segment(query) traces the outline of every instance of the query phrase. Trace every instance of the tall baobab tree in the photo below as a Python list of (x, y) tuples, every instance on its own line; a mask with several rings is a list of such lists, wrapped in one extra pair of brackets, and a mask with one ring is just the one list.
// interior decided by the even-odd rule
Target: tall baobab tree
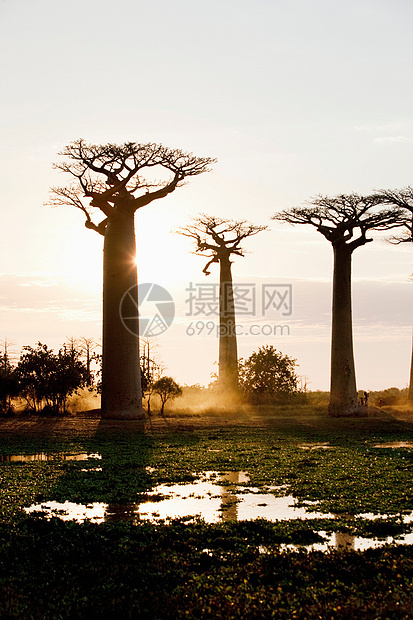
[[(404, 234), (398, 235), (394, 235), (388, 240), (392, 243), (397, 244), (408, 242), (413, 243), (413, 189), (410, 185), (400, 190), (379, 190), (378, 194), (381, 198), (384, 204), (388, 205), (392, 205), (398, 208), (405, 210), (406, 216), (403, 224)], [(410, 369), (410, 374), (408, 396), (408, 402), (411, 406), (413, 403), (413, 342)]]
[[(103, 254), (103, 331), (102, 354), (102, 417), (126, 419), (142, 417), (142, 403), (139, 356), (136, 250), (134, 215), (137, 210), (173, 192), (186, 178), (203, 173), (214, 160), (210, 158), (202, 158), (156, 144), (141, 144), (130, 142), (122, 144), (90, 145), (79, 139), (69, 144), (58, 154), (67, 159), (61, 163), (54, 164), (56, 168), (70, 175), (75, 181), (65, 187), (53, 187), (49, 204), (56, 206), (67, 205), (79, 209), (85, 217), (85, 226), (104, 237)], [(96, 213), (104, 218), (95, 222)], [(160, 175), (162, 180), (155, 180), (154, 175)], [(122, 315), (128, 319), (126, 328)]]
[(369, 230), (389, 229), (400, 225), (401, 210), (393, 208), (387, 209), (377, 209), (382, 201), (378, 196), (362, 196), (353, 194), (330, 197), (320, 195), (308, 201), (307, 207), (285, 210), (274, 215), (272, 219), (293, 224), (313, 225), (332, 245), (334, 256), (333, 279), (331, 356), (331, 372), (329, 414), (335, 416), (351, 416), (361, 414), (361, 409), (358, 404), (353, 347), (351, 285), (351, 271), (352, 255), (355, 249), (374, 240), (366, 236)]
[(209, 267), (214, 263), (218, 263), (220, 268), (219, 299), (219, 384), (221, 390), (228, 392), (236, 392), (238, 388), (238, 357), (237, 348), (236, 325), (231, 255), (244, 257), (244, 251), (240, 244), (247, 238), (265, 230), (268, 226), (260, 226), (251, 224), (245, 221), (233, 221), (203, 214), (195, 218), (192, 225), (180, 228), (177, 232), (195, 240), (195, 253), (205, 257), (209, 259), (203, 270), (204, 275), (210, 275)]

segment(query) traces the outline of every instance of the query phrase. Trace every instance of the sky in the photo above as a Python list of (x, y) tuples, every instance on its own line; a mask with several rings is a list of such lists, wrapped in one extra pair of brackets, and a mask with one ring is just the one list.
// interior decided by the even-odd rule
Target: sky
[[(218, 270), (203, 276), (204, 259), (192, 254), (190, 240), (173, 232), (201, 213), (266, 225), (270, 228), (245, 242), (246, 256), (234, 259), (233, 272), (236, 288), (249, 287), (252, 314), (239, 315), (239, 355), (245, 358), (265, 343), (298, 360), (297, 372), (310, 390), (329, 389), (332, 258), (331, 245), (311, 227), (294, 227), (270, 220), (275, 212), (304, 204), (311, 196), (401, 188), (413, 183), (413, 84), (412, 3), (408, 0), (348, 0), (345, 4), (323, 0), (117, 0), (0, 0), (1, 147), (0, 152), (0, 340), (11, 340), (16, 356), (22, 347), (40, 341), (57, 350), (68, 337), (101, 338), (102, 237), (83, 226), (82, 214), (74, 209), (48, 207), (49, 188), (70, 181), (52, 166), (66, 144), (81, 137), (88, 143), (154, 142), (217, 159), (210, 172), (193, 178), (168, 197), (153, 203), (136, 213), (138, 275), (140, 283), (155, 283), (168, 290), (175, 302), (175, 322), (157, 338), (157, 352), (169, 374), (182, 384), (207, 384), (218, 365), (217, 315), (191, 314), (188, 290), (218, 283)], [(374, 242), (356, 250), (353, 257), (353, 308), (355, 359), (359, 389), (405, 388), (409, 378), (412, 336), (412, 247), (389, 245), (379, 233)], [(263, 290), (292, 291), (288, 307), (262, 312)]]

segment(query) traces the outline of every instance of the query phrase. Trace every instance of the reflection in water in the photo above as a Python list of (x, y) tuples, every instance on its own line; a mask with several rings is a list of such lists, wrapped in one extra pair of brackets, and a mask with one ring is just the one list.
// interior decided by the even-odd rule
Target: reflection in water
[[(226, 488), (222, 488), (221, 495), (221, 505), (220, 509), (222, 512), (222, 519), (226, 521), (238, 520), (238, 515), (237, 506), (238, 500), (230, 486)], [(241, 483), (240, 477), (242, 476), (243, 472), (229, 472), (226, 474), (227, 482), (233, 485)], [(242, 482), (246, 482), (243, 479)]]
[(137, 510), (138, 503), (128, 502), (130, 503), (117, 504), (119, 503), (104, 504), (105, 509), (103, 519), (105, 522), (109, 522), (130, 521), (135, 522), (139, 517)]
[(324, 542), (307, 545), (300, 545), (284, 544), (280, 545), (280, 550), (297, 550), (302, 549), (326, 552), (332, 548), (351, 550), (362, 551), (373, 548), (378, 548), (390, 544), (413, 544), (413, 534), (408, 534), (396, 539), (390, 535), (384, 539), (358, 537), (345, 533), (336, 532), (332, 534), (328, 534), (324, 531), (317, 531), (325, 540)]
[[(39, 504), (23, 509), (28, 513), (41, 511), (49, 518), (54, 516), (66, 520), (75, 520), (80, 523), (89, 520), (94, 523), (128, 521), (135, 523), (145, 520), (155, 523), (161, 521), (167, 522), (177, 518), (187, 518), (191, 520), (198, 516), (208, 523), (215, 523), (232, 520), (251, 520), (262, 518), (271, 521), (305, 519), (335, 518), (334, 514), (309, 511), (310, 507), (314, 508), (318, 503), (308, 501), (298, 504), (297, 499), (291, 495), (277, 497), (268, 491), (279, 492), (287, 487), (278, 487), (268, 488), (265, 494), (259, 489), (244, 486), (249, 482), (246, 472), (228, 472), (219, 474), (215, 472), (206, 472), (200, 480), (187, 484), (161, 484), (145, 495), (141, 502), (133, 502), (121, 504), (108, 504), (100, 502), (85, 505), (68, 502), (60, 503), (52, 501)], [(307, 549), (325, 551), (332, 547), (350, 550), (362, 550), (390, 543), (413, 544), (413, 533), (396, 539), (390, 536), (383, 540), (359, 537), (343, 532), (328, 533), (320, 530), (320, 535), (324, 537), (324, 542), (303, 546)], [(367, 513), (356, 515), (360, 518), (371, 519), (386, 516)], [(304, 547), (295, 545), (280, 545), (285, 549), (298, 549)], [(402, 518), (406, 522), (413, 521), (413, 513)], [(263, 546), (260, 553), (270, 552)], [(73, 455), (74, 458), (82, 455)]]
[(94, 523), (104, 522), (107, 505), (105, 503), (97, 502), (85, 505), (67, 501), (62, 503), (50, 501), (40, 504), (34, 505), (29, 508), (23, 508), (29, 514), (33, 512), (43, 512), (50, 517), (58, 517), (64, 521), (73, 520), (80, 523), (89, 520)]
[(102, 459), (102, 455), (95, 453), (81, 453), (77, 454), (55, 453), (42, 453), (28, 454), (0, 455), (0, 462), (26, 462), (39, 461), (62, 460), (66, 461), (73, 460), (78, 461), (92, 459)]
[(208, 470), (201, 479), (193, 483), (179, 484), (162, 484), (155, 487), (148, 495), (148, 500), (137, 505), (136, 513), (139, 518), (155, 522), (161, 520), (169, 521), (175, 518), (198, 516), (208, 523), (215, 523), (221, 520), (237, 520), (237, 505), (240, 500), (234, 489), (248, 482), (249, 478), (245, 472), (226, 472), (221, 474)]
[(341, 548), (349, 550), (355, 550), (355, 543), (356, 537), (353, 535), (346, 532), (334, 532), (334, 546), (337, 548)]
[[(334, 515), (308, 511), (309, 507), (316, 505), (316, 502), (303, 502), (299, 506), (295, 497), (291, 495), (276, 497), (271, 492), (263, 493), (260, 489), (245, 487), (248, 482), (248, 475), (244, 472), (227, 472), (219, 474), (215, 472), (206, 472), (203, 478), (193, 483), (177, 484), (162, 484), (153, 488), (141, 502), (122, 504), (106, 504), (98, 503), (84, 506), (68, 502), (60, 503), (51, 501), (25, 508), (27, 512), (41, 511), (67, 519), (81, 521), (89, 519), (95, 522), (125, 520), (149, 520), (154, 523), (161, 520), (168, 521), (177, 518), (200, 516), (206, 523), (215, 523), (225, 520), (250, 520), (262, 518), (272, 521), (293, 519), (332, 518)], [(280, 491), (286, 487), (276, 487), (268, 490)], [(92, 506), (96, 506), (96, 514), (93, 514)]]

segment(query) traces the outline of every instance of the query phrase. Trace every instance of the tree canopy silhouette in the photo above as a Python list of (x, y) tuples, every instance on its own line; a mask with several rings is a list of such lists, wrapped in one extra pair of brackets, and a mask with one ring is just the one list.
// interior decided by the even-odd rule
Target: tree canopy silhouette
[(240, 362), (241, 385), (245, 395), (252, 403), (269, 403), (280, 402), (298, 391), (296, 369), (296, 360), (278, 351), (271, 345), (265, 345), (259, 348), (257, 352), (254, 351), (249, 358)]
[[(65, 160), (53, 166), (70, 175), (73, 180), (68, 186), (52, 188), (49, 204), (56, 206), (70, 206), (79, 209), (85, 218), (85, 226), (104, 236), (103, 296), (102, 387), (102, 418), (135, 418), (143, 416), (139, 359), (136, 251), (134, 216), (136, 211), (154, 201), (167, 196), (183, 183), (187, 178), (206, 172), (215, 160), (211, 158), (203, 158), (158, 144), (129, 142), (121, 144), (92, 145), (80, 139), (69, 144), (59, 153)], [(121, 316), (128, 318), (126, 326)]]
[(160, 398), (161, 402), (161, 408), (160, 413), (163, 417), (164, 413), (165, 405), (168, 400), (172, 400), (182, 395), (183, 391), (181, 387), (175, 382), (173, 378), (167, 376), (163, 376), (154, 383), (152, 388), (153, 392), (157, 394)]
[[(408, 186), (399, 190), (379, 190), (378, 194), (385, 204), (394, 206), (401, 209), (405, 210), (406, 216), (403, 226), (404, 230), (404, 234), (400, 235), (394, 235), (388, 239), (392, 244), (397, 244), (409, 242), (413, 242), (413, 187)], [(412, 352), (410, 366), (410, 373), (408, 397), (408, 403), (413, 405), (413, 342), (412, 344)]]
[(406, 214), (402, 222), (402, 227), (404, 230), (404, 234), (400, 235), (394, 235), (388, 239), (390, 242), (395, 244), (409, 242), (413, 242), (413, 189), (410, 185), (399, 190), (379, 190), (377, 196), (385, 204), (400, 209)]

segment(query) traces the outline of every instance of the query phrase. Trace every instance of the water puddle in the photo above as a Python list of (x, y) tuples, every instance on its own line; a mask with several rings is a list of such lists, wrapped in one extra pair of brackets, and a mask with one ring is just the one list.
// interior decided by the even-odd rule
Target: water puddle
[(51, 516), (58, 516), (63, 519), (81, 521), (88, 519), (94, 522), (123, 519), (137, 521), (144, 519), (155, 523), (159, 521), (170, 521), (176, 518), (201, 517), (206, 523), (217, 523), (224, 520), (250, 520), (262, 518), (272, 521), (298, 519), (333, 518), (334, 515), (308, 511), (316, 502), (299, 502), (291, 495), (276, 496), (270, 492), (285, 492), (285, 487), (269, 487), (265, 493), (260, 489), (248, 487), (249, 477), (245, 472), (206, 472), (200, 479), (192, 483), (178, 484), (162, 484), (155, 487), (145, 495), (145, 499), (140, 502), (118, 505), (98, 503), (83, 505), (68, 502), (62, 503), (51, 501), (37, 504), (25, 509), (28, 513), (41, 511)]
[[(287, 491), (288, 486), (278, 487), (269, 487), (264, 490), (247, 486), (249, 479), (245, 472), (206, 472), (201, 479), (189, 484), (162, 484), (155, 487), (143, 497), (141, 501), (122, 504), (97, 502), (88, 504), (79, 504), (67, 501), (63, 503), (48, 501), (23, 509), (29, 514), (41, 511), (47, 518), (58, 517), (63, 520), (74, 520), (80, 523), (88, 520), (93, 523), (124, 521), (135, 523), (145, 520), (155, 523), (162, 521), (168, 522), (177, 518), (185, 518), (189, 521), (198, 517), (211, 524), (229, 520), (252, 520), (260, 518), (273, 522), (300, 519), (335, 519), (335, 514), (313, 511), (318, 502), (300, 502), (292, 495), (275, 496)], [(287, 544), (281, 545), (281, 549), (296, 550), (301, 549), (325, 551), (331, 548), (339, 548), (351, 550), (363, 550), (392, 543), (403, 544), (413, 544), (413, 533), (398, 537), (374, 538), (361, 537), (341, 532), (330, 533), (319, 531), (324, 541), (306, 545), (297, 545)], [(356, 515), (360, 518), (367, 519), (386, 518), (386, 515), (378, 515), (368, 513)], [(413, 513), (402, 518), (405, 523), (413, 521)], [(264, 546), (259, 548), (261, 553), (272, 553)]]
[[(303, 545), (283, 544), (279, 546), (283, 550), (298, 550), (302, 549), (326, 552), (331, 548), (346, 550), (364, 551), (368, 549), (382, 547), (391, 544), (413, 544), (413, 533), (408, 534), (398, 537), (389, 536), (385, 538), (371, 538), (355, 536), (344, 532), (336, 532), (329, 534), (324, 531), (317, 531), (325, 539), (324, 542), (315, 543), (308, 545)], [(263, 547), (262, 553), (271, 551)]]
[[(64, 520), (74, 520), (81, 522), (88, 519), (95, 523), (117, 520), (126, 520), (136, 522), (142, 520), (148, 520), (154, 523), (161, 521), (170, 521), (177, 518), (201, 517), (206, 523), (216, 523), (229, 520), (251, 520), (262, 518), (270, 521), (300, 519), (334, 518), (334, 515), (328, 513), (308, 512), (305, 507), (297, 507), (295, 498), (291, 495), (277, 498), (270, 494), (250, 493), (241, 496), (229, 492), (220, 494), (214, 484), (214, 489), (206, 490), (206, 496), (198, 496), (198, 489), (188, 487), (196, 487), (196, 485), (186, 485), (185, 492), (178, 485), (166, 488), (161, 485), (156, 487), (153, 493), (148, 494), (149, 499), (140, 503), (117, 504), (94, 503), (85, 505), (68, 502), (61, 503), (53, 501), (43, 502), (24, 509), (28, 514), (39, 511), (50, 517), (57, 516)], [(165, 499), (151, 501), (150, 497), (166, 490), (173, 495)]]
[(321, 449), (323, 450), (327, 449), (331, 449), (335, 447), (331, 445), (327, 442), (322, 442), (324, 443), (312, 444), (300, 444), (298, 447), (302, 449), (312, 450), (316, 450)]
[[(261, 518), (273, 522), (278, 521), (318, 519), (334, 519), (336, 514), (316, 512), (317, 502), (307, 501), (299, 501), (291, 494), (278, 496), (288, 492), (288, 485), (260, 489), (248, 486), (249, 478), (245, 472), (205, 472), (201, 478), (192, 483), (176, 484), (160, 484), (142, 497), (141, 501), (121, 504), (97, 502), (87, 504), (47, 501), (24, 508), (28, 514), (42, 512), (46, 518), (57, 517), (65, 521), (74, 520), (81, 523), (87, 520), (93, 523), (124, 521), (135, 523), (145, 520), (155, 523), (163, 521), (167, 523), (178, 518), (193, 520), (198, 517), (210, 524), (233, 520), (253, 520)], [(356, 536), (342, 532), (328, 533), (320, 530), (323, 541), (307, 545), (283, 544), (280, 549), (296, 550), (301, 549), (325, 551), (332, 548), (337, 548), (360, 551), (393, 543), (402, 544), (413, 544), (413, 532), (396, 537), (390, 536), (381, 539)], [(89, 454), (65, 455), (66, 459), (84, 460), (88, 458), (99, 458), (99, 455)], [(389, 515), (378, 515), (371, 513), (354, 515), (361, 519), (386, 519)], [(412, 523), (413, 513), (400, 517), (404, 523)], [(264, 546), (259, 548), (261, 553), (272, 553)], [(95, 470), (84, 469), (88, 473)]]
[(371, 447), (376, 448), (391, 448), (395, 449), (402, 448), (409, 448), (409, 449), (413, 448), (413, 442), (397, 441), (392, 441), (394, 442), (380, 443), (373, 446)]
[(59, 460), (68, 461), (72, 460), (77, 461), (81, 461), (91, 459), (102, 459), (102, 455), (95, 453), (80, 453), (76, 454), (58, 453), (48, 453), (40, 452), (42, 453), (30, 454), (26, 454), (0, 455), (0, 462), (25, 462), (42, 461)]

